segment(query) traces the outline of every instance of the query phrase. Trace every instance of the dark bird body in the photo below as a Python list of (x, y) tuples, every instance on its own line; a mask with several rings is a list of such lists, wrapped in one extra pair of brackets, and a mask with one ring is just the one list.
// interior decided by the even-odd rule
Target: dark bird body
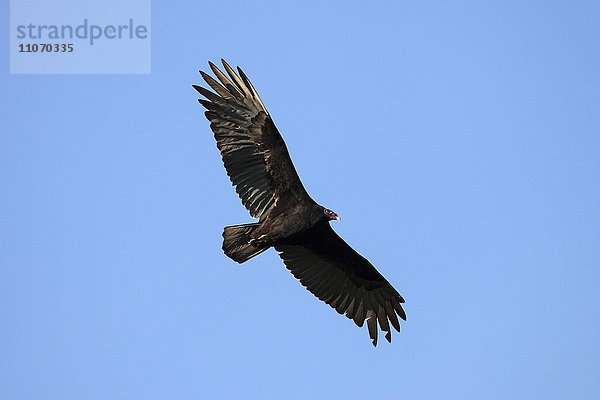
[(397, 316), (405, 320), (406, 316), (402, 308), (403, 298), (375, 268), (334, 232), (330, 225), (330, 220), (340, 220), (336, 213), (316, 203), (309, 195), (302, 184), (294, 167), (285, 144), (257, 92), (240, 67), (237, 73), (222, 59), (227, 76), (213, 64), (209, 64), (218, 81), (200, 70), (201, 75), (213, 91), (194, 85), (195, 89), (207, 99), (198, 100), (207, 110), (205, 114), (210, 123), (227, 172), (243, 204), (259, 222), (225, 227), (223, 246), (225, 254), (240, 264), (272, 247), (276, 249), (288, 270), (314, 295), (361, 326), (367, 321), (368, 331), (374, 345), (377, 345), (377, 323), (385, 333), (386, 340), (391, 341), (390, 323), (397, 331), (401, 330)]

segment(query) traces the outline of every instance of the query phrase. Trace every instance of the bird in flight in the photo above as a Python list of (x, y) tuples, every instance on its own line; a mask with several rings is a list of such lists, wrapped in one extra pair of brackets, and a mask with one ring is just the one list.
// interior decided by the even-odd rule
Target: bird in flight
[(244, 206), (258, 222), (224, 227), (222, 251), (237, 263), (242, 263), (272, 247), (277, 251), (285, 266), (299, 282), (318, 298), (362, 327), (366, 320), (371, 343), (377, 345), (378, 327), (386, 333), (385, 338), (391, 343), (391, 326), (400, 331), (399, 317), (406, 321), (406, 315), (402, 307), (403, 298), (369, 261), (359, 254), (334, 232), (329, 222), (341, 219), (335, 212), (316, 203), (306, 191), (295, 169), (284, 141), (256, 90), (244, 72), (238, 67), (236, 72), (225, 60), (221, 60), (226, 74), (210, 61), (209, 66), (217, 79), (200, 70), (201, 75), (212, 91), (197, 85), (192, 85), (205, 99), (197, 100), (206, 108), (205, 115), (209, 121), (227, 173)]

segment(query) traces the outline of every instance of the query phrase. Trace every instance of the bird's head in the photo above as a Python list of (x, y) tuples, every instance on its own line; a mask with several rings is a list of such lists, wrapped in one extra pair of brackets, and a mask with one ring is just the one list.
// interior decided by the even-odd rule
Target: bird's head
[(329, 209), (325, 208), (324, 208), (323, 212), (329, 220), (336, 220), (338, 221), (342, 219), (336, 214), (336, 213)]

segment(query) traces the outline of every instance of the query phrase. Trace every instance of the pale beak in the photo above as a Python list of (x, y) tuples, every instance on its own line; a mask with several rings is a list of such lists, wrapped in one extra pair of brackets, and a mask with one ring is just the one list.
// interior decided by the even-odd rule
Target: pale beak
[(332, 218), (337, 221), (341, 221), (341, 217), (340, 217), (337, 215), (334, 216), (336, 217)]

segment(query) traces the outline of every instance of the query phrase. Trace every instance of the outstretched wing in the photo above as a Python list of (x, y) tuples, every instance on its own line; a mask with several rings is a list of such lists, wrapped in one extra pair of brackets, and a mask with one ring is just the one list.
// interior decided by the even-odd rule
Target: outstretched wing
[(335, 233), (328, 223), (323, 223), (314, 228), (302, 241), (303, 245), (282, 245), (276, 246), (284, 263), (294, 276), (314, 295), (355, 322), (361, 328), (366, 319), (369, 333), (375, 347), (377, 343), (378, 333), (377, 322), (382, 330), (386, 332), (385, 338), (391, 343), (391, 333), (390, 324), (399, 332), (400, 326), (397, 316), (406, 321), (406, 315), (401, 305), (405, 301), (402, 297), (368, 260), (360, 255)]
[(253, 217), (259, 218), (269, 210), (281, 196), (287, 196), (300, 202), (308, 200), (312, 201), (301, 183), (282, 138), (254, 87), (242, 70), (238, 67), (236, 73), (225, 60), (221, 60), (228, 76), (212, 63), (209, 64), (218, 81), (202, 71), (199, 72), (214, 92), (200, 86), (192, 85), (205, 99), (198, 100), (207, 110), (205, 114), (210, 123), (228, 175), (244, 205)]

